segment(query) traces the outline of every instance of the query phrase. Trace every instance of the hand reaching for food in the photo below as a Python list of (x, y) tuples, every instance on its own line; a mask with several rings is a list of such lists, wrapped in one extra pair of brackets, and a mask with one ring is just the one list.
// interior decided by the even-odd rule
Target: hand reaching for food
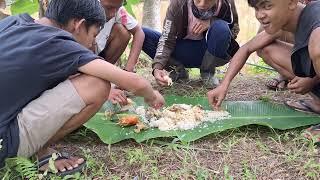
[(166, 70), (162, 70), (156, 69), (154, 71), (154, 76), (158, 84), (162, 86), (171, 86), (173, 84), (172, 80), (169, 76), (169, 74)]

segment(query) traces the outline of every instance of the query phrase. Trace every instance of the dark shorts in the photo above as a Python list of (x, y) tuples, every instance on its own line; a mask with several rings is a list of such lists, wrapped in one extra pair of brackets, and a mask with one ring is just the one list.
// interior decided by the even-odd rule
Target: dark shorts
[[(314, 69), (313, 64), (309, 56), (309, 52), (307, 47), (304, 47), (294, 52), (291, 57), (293, 70), (295, 75), (299, 77), (308, 77), (312, 78), (316, 76), (316, 73)], [(320, 98), (320, 83), (313, 88), (311, 92), (315, 95)]]

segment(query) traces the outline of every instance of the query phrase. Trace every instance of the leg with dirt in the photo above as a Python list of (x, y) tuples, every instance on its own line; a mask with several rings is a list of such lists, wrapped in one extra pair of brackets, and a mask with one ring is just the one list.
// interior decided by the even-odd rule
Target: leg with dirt
[(293, 43), (294, 41), (292, 33), (286, 32), (284, 32), (279, 39), (275, 41), (269, 45), (257, 51), (258, 56), (262, 58), (266, 64), (267, 64), (272, 67), (279, 73), (279, 77), (268, 81), (266, 84), (267, 87), (272, 90), (285, 90), (289, 80), (293, 79), (295, 77), (294, 73), (292, 69), (291, 58), (291, 53), (293, 46), (292, 42)]

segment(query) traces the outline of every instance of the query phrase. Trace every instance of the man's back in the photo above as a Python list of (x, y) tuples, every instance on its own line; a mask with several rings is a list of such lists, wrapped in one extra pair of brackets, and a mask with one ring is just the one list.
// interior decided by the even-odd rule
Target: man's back
[[(5, 156), (15, 156), (19, 143), (19, 132), (16, 118), (18, 114), (26, 104), (38, 97), (46, 90), (55, 87), (57, 84), (66, 79), (71, 75), (77, 72), (79, 65), (88, 62), (88, 59), (92, 60), (96, 58), (91, 52), (75, 41), (70, 33), (54, 27), (37, 24), (28, 14), (9, 17), (0, 22), (0, 40), (1, 44), (0, 49), (1, 54), (0, 59), (0, 82), (1, 86), (0, 97), (0, 136), (4, 144), (2, 151), (0, 153), (0, 163)], [(80, 57), (81, 55), (88, 56), (87, 58)]]

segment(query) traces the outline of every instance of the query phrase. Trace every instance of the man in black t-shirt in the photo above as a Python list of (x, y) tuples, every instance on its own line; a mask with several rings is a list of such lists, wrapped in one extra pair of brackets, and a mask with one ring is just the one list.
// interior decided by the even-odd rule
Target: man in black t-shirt
[[(19, 156), (29, 157), (35, 153), (40, 160), (39, 165), (43, 171), (47, 166), (50, 158), (55, 151), (47, 147), (67, 135), (87, 121), (97, 112), (108, 97), (111, 82), (130, 91), (139, 96), (143, 96), (147, 104), (156, 108), (161, 107), (164, 103), (163, 97), (153, 89), (148, 81), (133, 73), (124, 71), (107, 62), (89, 50), (92, 46), (98, 33), (105, 20), (105, 13), (98, 0), (52, 0), (43, 19), (35, 20), (27, 14), (8, 17), (0, 21), (0, 55), (0, 137), (2, 145), (0, 152), (0, 162), (3, 167), (5, 158)], [(62, 154), (54, 163), (60, 174), (64, 175), (79, 169), (84, 165), (84, 159), (66, 156)]]

